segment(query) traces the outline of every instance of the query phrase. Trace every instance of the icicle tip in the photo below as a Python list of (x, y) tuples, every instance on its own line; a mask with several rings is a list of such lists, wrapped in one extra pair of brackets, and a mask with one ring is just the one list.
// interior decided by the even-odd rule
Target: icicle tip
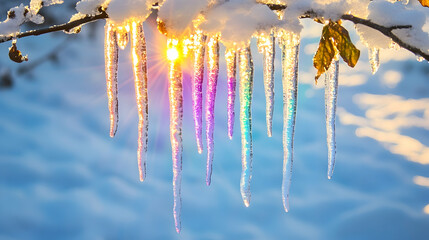
[(145, 178), (145, 176), (142, 176), (144, 175), (140, 173), (140, 174), (139, 178), (140, 182), (144, 182)]
[(287, 198), (286, 202), (283, 202), (285, 212), (288, 213), (289, 211), (289, 201)]
[[(112, 123), (111, 124), (113, 125), (110, 130), (110, 137), (113, 138), (114, 138), (117, 130), (116, 131), (116, 126), (113, 126), (116, 124)], [(114, 121), (113, 119), (112, 121)]]
[(243, 199), (243, 200), (245, 207), (249, 207), (250, 205), (250, 204), (249, 200), (245, 199)]
[(333, 169), (329, 169), (327, 174), (327, 178), (330, 180), (332, 178), (333, 174)]

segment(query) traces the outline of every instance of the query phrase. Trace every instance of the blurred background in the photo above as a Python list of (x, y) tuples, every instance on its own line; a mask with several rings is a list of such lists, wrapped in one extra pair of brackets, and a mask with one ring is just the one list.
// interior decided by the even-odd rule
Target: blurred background
[[(19, 65), (8, 59), (9, 42), (0, 44), (0, 240), (23, 239), (429, 239), (429, 63), (416, 61), (415, 56), (403, 50), (381, 50), (381, 67), (375, 75), (371, 75), (366, 47), (358, 40), (353, 25), (345, 24), (361, 53), (360, 61), (353, 70), (341, 62), (337, 125), (337, 161), (333, 179), (327, 180), (327, 156), (323, 80), (315, 85), (312, 58), (317, 48), (321, 30), (321, 25), (305, 19), (300, 54), (299, 89), (294, 154), (294, 164), (289, 213), (284, 212), (281, 199), (282, 163), (282, 100), (280, 51), (277, 47), (276, 64), (275, 108), (272, 139), (266, 136), (265, 107), (262, 74), (262, 56), (257, 51), (254, 39), (252, 44), (255, 72), (252, 114), (254, 149), (251, 207), (245, 208), (239, 190), (241, 167), (241, 146), (237, 113), (233, 140), (229, 140), (227, 134), (225, 48), (221, 48), (220, 74), (215, 112), (215, 154), (211, 187), (205, 185), (206, 150), (199, 156), (195, 143), (191, 104), (191, 60), (184, 67), (184, 137), (182, 198), (182, 234), (176, 234), (173, 220), (172, 173), (165, 50), (166, 40), (156, 29), (155, 15), (145, 22), (148, 53), (149, 79), (149, 129), (148, 176), (145, 182), (139, 183), (136, 157), (137, 145), (137, 114), (130, 51), (129, 47), (119, 53), (119, 126), (116, 138), (110, 139), (103, 55), (104, 20), (85, 25), (78, 35), (55, 33), (18, 40), (18, 47), (30, 60)], [(46, 22), (43, 26), (26, 25), (25, 30), (67, 22), (74, 11), (74, 0), (42, 9)], [(4, 21), (8, 8), (30, 1), (0, 1), (0, 19)]]

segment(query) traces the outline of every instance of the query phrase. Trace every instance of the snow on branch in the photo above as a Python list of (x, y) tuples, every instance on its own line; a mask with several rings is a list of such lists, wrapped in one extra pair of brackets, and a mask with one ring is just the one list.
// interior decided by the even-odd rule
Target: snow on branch
[(84, 17), (84, 18), (79, 19), (62, 24), (36, 30), (32, 30), (16, 34), (17, 35), (12, 35), (4, 36), (0, 35), (0, 43), (1, 43), (13, 40), (14, 38), (17, 39), (26, 37), (31, 36), (36, 36), (53, 32), (62, 31), (69, 31), (74, 28), (78, 27), (84, 24), (99, 20), (108, 18), (108, 16), (106, 12), (102, 11), (102, 12), (98, 14), (93, 16), (89, 15)]
[[(226, 14), (217, 13), (226, 9), (240, 9), (246, 6), (253, 7), (256, 2), (243, 0), (233, 1), (196, 1), (191, 0), (157, 1), (128, 0), (124, 3), (123, 1), (85, 0), (78, 2), (77, 7), (78, 13), (75, 19), (72, 18), (70, 22), (46, 28), (23, 32), (19, 32), (19, 26), (28, 21), (43, 23), (43, 17), (37, 14), (41, 7), (63, 3), (59, 0), (32, 0), (29, 7), (21, 5), (10, 10), (7, 19), (0, 23), (0, 43), (30, 36), (35, 36), (52, 32), (61, 31), (68, 32), (87, 23), (107, 18), (111, 18), (118, 22), (125, 18), (124, 14), (130, 14), (130, 10), (124, 6), (139, 3), (145, 5), (140, 7), (133, 7), (135, 15), (142, 14), (146, 18), (154, 8), (161, 6), (160, 19), (175, 20), (170, 22), (179, 25), (177, 31), (185, 31), (188, 26), (182, 23), (195, 21), (201, 11), (209, 20), (205, 23), (201, 23), (204, 29), (216, 31), (222, 23), (210, 20), (211, 15), (222, 19)], [(283, 25), (273, 20), (272, 16), (255, 19), (255, 25), (260, 24), (260, 21), (264, 21), (271, 25), (279, 27), (291, 27), (291, 18), (295, 16), (299, 18), (326, 19), (330, 17), (335, 21), (340, 19), (350, 21), (357, 25), (363, 25), (384, 35), (403, 48), (429, 61), (429, 52), (411, 41), (404, 40), (396, 30), (414, 29), (416, 24), (407, 24), (385, 25), (364, 18), (358, 15), (366, 16), (361, 9), (358, 14), (341, 14), (341, 10), (348, 10), (347, 7), (356, 2), (352, 0), (342, 1), (325, 1), (325, 5), (314, 3), (310, 0), (298, 1), (274, 1), (260, 0), (258, 5), (265, 5), (274, 12), (284, 11), (283, 18)], [(384, 1), (362, 1), (370, 9), (372, 5), (382, 5), (377, 8), (395, 6), (395, 11), (388, 14), (392, 15), (400, 10), (400, 15), (409, 10), (401, 3), (392, 3)], [(196, 11), (190, 14), (188, 9), (185, 14), (181, 15), (179, 10), (174, 12), (180, 16), (168, 16), (177, 5), (176, 1)], [(263, 15), (265, 8), (255, 8), (254, 14)], [(362, 9), (361, 3), (356, 8)], [(289, 5), (292, 11), (286, 10)], [(413, 21), (416, 17), (412, 17), (409, 21)], [(197, 7), (191, 6), (197, 2)], [(381, 12), (376, 8), (378, 15)], [(174, 26), (169, 30), (174, 31)], [(249, 37), (250, 33), (243, 36)], [(228, 36), (221, 36), (227, 39)], [(295, 26), (295, 31), (299, 31)], [(218, 25), (213, 27), (214, 23)]]

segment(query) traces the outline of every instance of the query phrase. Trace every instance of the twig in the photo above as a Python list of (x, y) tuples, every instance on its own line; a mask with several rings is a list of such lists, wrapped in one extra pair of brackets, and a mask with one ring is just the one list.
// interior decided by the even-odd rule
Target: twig
[[(350, 21), (356, 24), (361, 24), (376, 30), (390, 38), (396, 43), (403, 48), (408, 50), (413, 53), (420, 56), (429, 61), (429, 54), (416, 47), (409, 44), (401, 40), (398, 36), (393, 33), (393, 30), (402, 29), (409, 29), (413, 27), (410, 25), (396, 25), (388, 27), (383, 26), (366, 19), (359, 18), (350, 14), (341, 15), (341, 19)], [(266, 5), (272, 10), (283, 10), (287, 8), (287, 5), (271, 4)], [(313, 11), (309, 11), (304, 14), (301, 18), (317, 18), (317, 14)]]
[(80, 19), (63, 24), (41, 29), (36, 30), (32, 30), (25, 32), (20, 33), (13, 36), (14, 35), (4, 36), (0, 35), (0, 43), (10, 41), (15, 38), (17, 39), (30, 36), (36, 36), (48, 33), (60, 31), (69, 31), (74, 28), (90, 22), (108, 18), (108, 16), (106, 12), (102, 11), (101, 13), (93, 16), (87, 16), (81, 19)]
[(361, 24), (379, 31), (380, 32), (386, 36), (390, 38), (401, 47), (406, 49), (413, 53), (422, 57), (428, 61), (429, 61), (429, 54), (424, 52), (420, 49), (405, 42), (401, 40), (398, 36), (393, 33), (393, 30), (400, 29), (409, 28), (413, 27), (409, 25), (399, 26), (395, 26), (387, 27), (374, 23), (369, 20), (364, 19), (356, 17), (352, 15), (346, 14), (341, 17), (342, 19), (350, 21), (354, 23), (355, 24)]

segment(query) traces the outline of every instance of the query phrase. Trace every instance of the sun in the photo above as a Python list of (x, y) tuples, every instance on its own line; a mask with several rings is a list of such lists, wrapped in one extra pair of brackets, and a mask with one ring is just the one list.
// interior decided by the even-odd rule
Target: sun
[(167, 59), (170, 61), (174, 61), (178, 60), (179, 56), (178, 45), (178, 41), (174, 39), (170, 39), (168, 40)]

